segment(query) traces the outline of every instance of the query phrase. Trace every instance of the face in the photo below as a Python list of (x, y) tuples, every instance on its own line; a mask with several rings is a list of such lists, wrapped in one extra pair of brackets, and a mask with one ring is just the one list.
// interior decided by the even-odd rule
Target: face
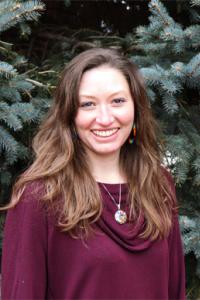
[(96, 154), (100, 156), (114, 154), (119, 154), (121, 148), (128, 138), (132, 129), (134, 118), (134, 104), (127, 81), (123, 74), (118, 70), (108, 66), (100, 66), (102, 67), (95, 68), (85, 72), (80, 83), (79, 96), (79, 106), (75, 121), (76, 130), (81, 140), (88, 155)]

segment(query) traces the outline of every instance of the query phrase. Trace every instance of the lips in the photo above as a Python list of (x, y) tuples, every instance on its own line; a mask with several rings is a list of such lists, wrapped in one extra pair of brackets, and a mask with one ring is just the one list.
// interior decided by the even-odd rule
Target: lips
[(115, 134), (118, 130), (118, 128), (113, 128), (115, 129), (103, 130), (93, 130), (91, 131), (95, 134), (94, 135), (101, 137), (109, 137)]

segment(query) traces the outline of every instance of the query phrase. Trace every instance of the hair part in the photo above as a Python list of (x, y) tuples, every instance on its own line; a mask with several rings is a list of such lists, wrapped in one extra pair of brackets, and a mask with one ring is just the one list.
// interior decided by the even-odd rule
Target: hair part
[(158, 135), (159, 130), (148, 101), (142, 76), (134, 63), (112, 49), (94, 48), (83, 52), (70, 61), (63, 71), (55, 93), (54, 102), (46, 118), (41, 125), (39, 131), (33, 141), (33, 148), (35, 155), (35, 160), (31, 166), (19, 179), (14, 186), (12, 199), (7, 208), (13, 207), (20, 199), (25, 186), (31, 182), (41, 180), (45, 188), (43, 196), (41, 200), (57, 212), (58, 224), (62, 230), (72, 234), (79, 231), (83, 234), (88, 235), (91, 228), (91, 223), (96, 222), (102, 213), (102, 202), (98, 185), (92, 176), (88, 165), (85, 151), (74, 131), (74, 120), (77, 113), (79, 102), (78, 96), (80, 83), (83, 75), (88, 70), (106, 65), (120, 71), (125, 77), (129, 85), (135, 108), (135, 120), (137, 131), (137, 136), (134, 144), (130, 145), (128, 141), (122, 146), (120, 154), (120, 165), (128, 180), (130, 200), (130, 215), (132, 219), (136, 219), (140, 213), (144, 214), (146, 222), (142, 237), (155, 239), (159, 237), (164, 237), (168, 234), (171, 227), (174, 202), (174, 193), (171, 188), (165, 172), (161, 166), (161, 150)]

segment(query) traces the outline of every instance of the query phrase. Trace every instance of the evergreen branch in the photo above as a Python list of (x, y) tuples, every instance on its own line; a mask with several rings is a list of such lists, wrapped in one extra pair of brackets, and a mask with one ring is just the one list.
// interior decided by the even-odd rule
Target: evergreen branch
[(37, 110), (38, 111), (41, 113), (43, 110), (45, 114), (47, 110), (48, 109), (50, 108), (52, 104), (52, 100), (48, 98), (38, 98), (34, 97), (36, 98), (32, 98), (31, 102), (33, 105)]
[(181, 216), (179, 219), (179, 221), (181, 228), (182, 233), (186, 232), (191, 229), (194, 229), (195, 227), (195, 222), (192, 218), (191, 220), (188, 216)]
[(4, 102), (0, 102), (0, 121), (4, 121), (7, 126), (15, 131), (22, 129), (22, 122), (29, 122), (37, 120), (39, 118), (38, 111), (31, 103), (15, 103), (11, 105), (8, 105), (8, 104)]
[(184, 30), (185, 40), (187, 40), (188, 46), (195, 48), (195, 49), (199, 47), (200, 43), (200, 25), (192, 25), (190, 26), (189, 26)]
[(26, 61), (25, 57), (17, 55), (19, 56), (15, 57), (15, 58), (12, 63), (13, 63), (13, 66), (18, 67), (26, 64), (27, 63), (27, 59)]
[(187, 161), (185, 161), (182, 159), (177, 162), (176, 163), (174, 167), (174, 175), (176, 179), (176, 183), (180, 185), (184, 183), (187, 179), (188, 178), (189, 166), (189, 162)]
[(45, 87), (45, 85), (40, 82), (38, 82), (38, 81), (27, 78), (26, 81), (31, 83), (36, 86), (41, 87)]
[(17, 74), (17, 70), (13, 68), (13, 66), (5, 62), (1, 62), (0, 60), (0, 77), (4, 77), (8, 79), (9, 78), (13, 77)]
[(1, 154), (2, 150), (6, 150), (8, 152), (16, 153), (18, 148), (18, 144), (17, 142), (10, 133), (1, 126), (0, 127), (0, 152)]
[(185, 76), (185, 67), (183, 63), (181, 62), (177, 62), (171, 65), (170, 73), (171, 73), (173, 77), (175, 76), (177, 78), (183, 79)]
[[(112, 41), (114, 40), (123, 42), (124, 40), (124, 38), (117, 36), (111, 35), (113, 36), (106, 36), (106, 40), (112, 40)], [(88, 39), (91, 40), (89, 39), (96, 40), (94, 39), (99, 40), (104, 40), (105, 38), (104, 34), (103, 36), (89, 36)]]
[(161, 34), (160, 37), (165, 41), (179, 41), (183, 39), (184, 37), (184, 32), (181, 27), (176, 25), (176, 27), (174, 27), (174, 24), (173, 26), (169, 26), (165, 28), (164, 29)]
[(5, 48), (0, 46), (0, 52), (5, 56), (9, 53), (9, 52), (10, 51)]
[(190, 3), (191, 1), (191, 6), (200, 6), (200, 0), (191, 0)]
[[(180, 83), (176, 80), (176, 81), (171, 77), (170, 76), (166, 76), (166, 78), (160, 80), (160, 83), (161, 93), (164, 92), (165, 96), (166, 97), (171, 96), (181, 91), (182, 87)], [(167, 73), (166, 75), (168, 75)], [(170, 79), (171, 78), (173, 79)], [(171, 104), (171, 101), (170, 102)]]
[(10, 102), (21, 102), (22, 99), (20, 94), (18, 90), (14, 88), (7, 86), (3, 86), (3, 84), (1, 88), (0, 86), (0, 91), (1, 99), (8, 100)]
[(4, 172), (0, 172), (0, 183), (3, 187), (3, 185), (9, 186), (11, 184), (12, 176), (10, 172), (8, 171), (2, 171)]
[(21, 35), (23, 36), (27, 36), (31, 34), (31, 28), (27, 23), (23, 22), (21, 24), (20, 22), (20, 27)]
[(129, 58), (132, 62), (136, 64), (141, 68), (143, 65), (143, 67), (148, 66), (151, 64), (151, 57), (136, 55), (130, 57)]
[(4, 121), (5, 122), (7, 126), (15, 131), (22, 129), (22, 123), (19, 118), (15, 112), (14, 110), (13, 112), (12, 106), (7, 105), (5, 102), (1, 102), (0, 105), (0, 121)]
[(83, 28), (79, 29), (72, 34), (71, 37), (73, 38), (77, 38), (81, 39), (82, 37), (84, 38), (89, 36), (93, 34), (94, 35), (96, 36), (97, 34), (98, 37), (102, 35), (102, 33), (100, 31), (94, 30), (87, 28)]
[(4, 42), (5, 41), (0, 40), (0, 49), (1, 53), (5, 54), (4, 53), (7, 55), (12, 49), (13, 44)]
[(192, 219), (186, 216), (181, 216), (180, 219), (180, 224), (183, 234), (183, 239), (185, 252), (186, 254), (192, 252), (192, 250), (195, 254), (197, 258), (200, 258), (200, 240), (199, 231), (200, 221), (200, 217), (196, 217)]
[(199, 278), (200, 278), (200, 257), (198, 257), (197, 260), (197, 266), (196, 273)]
[(34, 108), (34, 106), (30, 103), (13, 103), (10, 108), (12, 113), (17, 115), (23, 122), (29, 122), (36, 121), (38, 118), (38, 110)]
[(146, 88), (148, 98), (151, 103), (154, 103), (156, 99), (156, 93), (151, 89), (147, 87), (147, 90)]
[(33, 84), (26, 79), (24, 81), (22, 76), (18, 76), (16, 77), (11, 80), (10, 79), (9, 85), (10, 87), (18, 90), (19, 91), (24, 91), (22, 92), (30, 91), (34, 88)]
[(0, 40), (0, 45), (1, 45), (6, 48), (6, 49), (11, 51), (12, 49), (13, 44)]
[(198, 12), (191, 8), (190, 11), (191, 19), (192, 19), (194, 23), (196, 23), (200, 21), (200, 16)]
[(200, 185), (200, 157), (198, 156), (192, 163), (192, 167), (194, 170), (196, 174), (194, 179), (194, 183), (198, 185)]
[(197, 130), (190, 121), (186, 120), (182, 118), (178, 123), (178, 127), (180, 131), (188, 140), (192, 144), (191, 146), (193, 150), (194, 151), (198, 153), (199, 156), (200, 154), (200, 136)]
[(28, 74), (33, 73), (37, 70), (39, 69), (37, 68), (39, 67), (35, 66), (31, 69), (26, 70), (23, 74), (23, 76), (27, 76)]
[(154, 53), (154, 54), (158, 53), (158, 55), (161, 51), (165, 51), (166, 49), (167, 43), (163, 42), (164, 43), (158, 42), (149, 42), (147, 43), (143, 43), (141, 47), (146, 53)]
[[(11, 0), (4, 0), (0, 2), (0, 14), (2, 14), (6, 11), (10, 9), (12, 9), (13, 5), (13, 1)], [(15, 1), (14, 2), (15, 4)]]
[(30, 152), (28, 148), (23, 145), (19, 142), (17, 142), (16, 149), (15, 151), (6, 151), (5, 156), (5, 162), (7, 165), (11, 165), (16, 162), (16, 161), (20, 159), (24, 160), (28, 158), (30, 154)]
[(57, 74), (58, 72), (54, 70), (47, 70), (45, 71), (41, 71), (37, 73), (42, 75), (45, 74), (51, 74), (52, 73)]
[(191, 78), (195, 77), (200, 76), (200, 53), (198, 54), (192, 58), (188, 64), (187, 63), (186, 70), (187, 75), (186, 73), (186, 75)]
[[(36, 0), (31, 2), (31, 0), (24, 3), (16, 2), (15, 0), (15, 3), (14, 7), (12, 2), (12, 7), (8, 6), (7, 7), (6, 12), (2, 14), (1, 12), (0, 17), (0, 32), (4, 31), (9, 28), (15, 26), (15, 25), (24, 21), (37, 20), (39, 16), (39, 11), (44, 11), (44, 4), (41, 2)], [(4, 1), (4, 3), (6, 2), (8, 1)]]
[(189, 167), (190, 160), (193, 154), (192, 146), (188, 139), (183, 135), (179, 134), (180, 135), (170, 135), (166, 136), (166, 149), (170, 155), (170, 161), (172, 162), (173, 168), (172, 166), (174, 177), (175, 175), (176, 181), (177, 183), (182, 184), (186, 181), (188, 175)]
[(141, 68), (140, 70), (142, 73), (144, 77), (146, 83), (151, 86), (156, 85), (158, 85), (160, 82), (160, 80), (165, 73), (164, 69), (159, 66), (160, 65), (156, 65), (146, 68)]
[(176, 113), (177, 113), (177, 112), (179, 108), (177, 104), (177, 100), (176, 99), (173, 95), (165, 94), (162, 98), (162, 103), (164, 107), (164, 108), (168, 114), (172, 115)]
[[(149, 4), (150, 11), (153, 13), (155, 17), (159, 17), (161, 22), (162, 22), (164, 26), (169, 26), (175, 23), (171, 17), (170, 18), (167, 11), (163, 4), (158, 0), (151, 0)], [(152, 21), (152, 18), (151, 19)]]

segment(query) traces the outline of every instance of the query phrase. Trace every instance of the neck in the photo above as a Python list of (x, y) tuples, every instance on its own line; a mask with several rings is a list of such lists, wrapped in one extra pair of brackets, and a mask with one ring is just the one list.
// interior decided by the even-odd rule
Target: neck
[(112, 154), (104, 156), (100, 156), (95, 154), (96, 153), (93, 153), (87, 156), (89, 156), (89, 163), (91, 170), (92, 174), (96, 181), (104, 183), (125, 183), (126, 181), (125, 177), (122, 173), (119, 162), (119, 154)]

